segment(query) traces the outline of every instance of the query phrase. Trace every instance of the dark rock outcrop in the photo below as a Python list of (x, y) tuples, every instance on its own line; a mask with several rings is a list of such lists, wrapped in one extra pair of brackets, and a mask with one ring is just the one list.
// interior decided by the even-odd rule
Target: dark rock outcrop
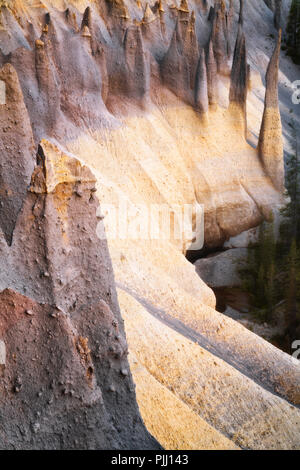
[(189, 15), (190, 13), (187, 0), (181, 0), (180, 7), (179, 5), (178, 11), (178, 15), (179, 27), (181, 35), (184, 39), (187, 32), (189, 23)]
[(240, 4), (239, 21), (239, 25), (243, 26), (244, 22), (244, 0), (240, 0)]

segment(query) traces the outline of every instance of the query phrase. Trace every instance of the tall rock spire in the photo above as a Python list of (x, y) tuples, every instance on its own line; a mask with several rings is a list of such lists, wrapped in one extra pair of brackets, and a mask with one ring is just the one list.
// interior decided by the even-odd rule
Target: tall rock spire
[(186, 90), (189, 89), (190, 83), (188, 62), (187, 61), (185, 55), (182, 54), (182, 49), (183, 45), (181, 36), (180, 31), (178, 27), (178, 22), (177, 22), (171, 41), (169, 48), (166, 54), (163, 59), (162, 63), (161, 68), (162, 77), (164, 82), (178, 97), (182, 97), (186, 95)]
[(201, 51), (196, 74), (195, 89), (195, 106), (196, 110), (203, 114), (207, 113), (209, 108), (208, 95), (207, 73), (205, 59), (205, 52), (203, 48)]
[(189, 23), (189, 9), (187, 0), (181, 0), (180, 7), (179, 5), (178, 11), (178, 15), (179, 25), (182, 37), (184, 38), (188, 29)]
[(130, 14), (124, 0), (111, 0), (107, 2), (108, 8), (108, 16), (111, 17), (111, 29), (116, 37), (118, 37), (119, 41), (122, 42), (124, 37), (125, 32), (131, 22)]
[(34, 153), (34, 144), (30, 121), (26, 107), (24, 103), (23, 95), (16, 71), (11, 64), (6, 64), (0, 71), (0, 79), (5, 85), (5, 104), (0, 104), (0, 225), (7, 243), (11, 244), (18, 215), (25, 199), (35, 160)]
[(81, 29), (83, 29), (86, 25), (90, 30), (92, 25), (90, 24), (92, 23), (91, 18), (91, 10), (89, 6), (85, 9), (82, 20)]
[(227, 28), (224, 8), (223, 7), (223, 3), (215, 3), (215, 13), (212, 25), (211, 38), (213, 46), (215, 59), (216, 59), (217, 67), (218, 72), (229, 76), (228, 56), (228, 41)]
[(160, 22), (161, 31), (163, 38), (166, 32), (165, 17), (165, 11), (162, 0), (159, 0), (157, 5), (160, 21)]
[(159, 13), (154, 14), (148, 3), (146, 5), (144, 12), (143, 18), (141, 22), (141, 29), (143, 36), (148, 42), (153, 43), (157, 38), (161, 39), (161, 18)]
[(57, 122), (60, 111), (60, 89), (55, 72), (55, 67), (51, 58), (51, 52), (50, 41), (46, 38), (47, 33), (43, 33), (42, 38), (43, 36), (44, 41), (40, 40), (36, 40), (35, 45), (35, 63), (36, 75), (39, 88), (41, 102), (43, 103), (42, 112), (49, 134), (51, 134)]
[(143, 18), (143, 23), (148, 24), (156, 20), (156, 17), (152, 11), (149, 5), (149, 3), (146, 3), (146, 5)]
[(231, 33), (234, 20), (234, 1), (232, 0), (230, 0), (228, 13), (227, 14), (227, 26), (229, 33), (230, 31)]
[(148, 92), (150, 87), (150, 70), (148, 56), (148, 52), (144, 49), (142, 33), (139, 25), (127, 29), (124, 40), (124, 49), (127, 68), (127, 90), (130, 95), (134, 97), (141, 98), (145, 96)]
[(207, 78), (209, 105), (216, 106), (218, 102), (218, 84), (217, 67), (214, 55), (212, 41), (210, 41), (207, 48), (206, 55)]
[(94, 53), (95, 49), (94, 39), (94, 35), (92, 21), (92, 16), (90, 7), (87, 7), (84, 12), (81, 25), (81, 36), (89, 41), (89, 44), (92, 52)]
[(247, 135), (247, 127), (246, 108), (248, 85), (248, 74), (247, 55), (245, 37), (241, 25), (239, 25), (234, 54), (231, 74), (230, 91), (229, 97), (230, 103), (230, 110), (234, 114), (237, 121), (241, 121), (241, 124), (246, 137)]
[(279, 63), (281, 40), (281, 29), (278, 35), (277, 44), (269, 63), (266, 75), (266, 88), (264, 110), (260, 132), (258, 146), (259, 155), (266, 171), (270, 177), (274, 185), (277, 189), (282, 191), (284, 188), (284, 174), (283, 151), (282, 129), (278, 98), (278, 79)]
[(190, 89), (194, 89), (195, 84), (197, 65), (198, 67), (199, 52), (198, 41), (195, 30), (195, 16), (193, 11), (189, 20), (189, 23), (184, 40), (184, 49), (183, 53), (187, 59), (189, 71)]

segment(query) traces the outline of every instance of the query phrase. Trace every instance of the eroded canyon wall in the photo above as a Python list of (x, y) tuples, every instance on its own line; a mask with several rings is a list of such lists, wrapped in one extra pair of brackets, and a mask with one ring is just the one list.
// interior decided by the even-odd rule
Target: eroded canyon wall
[[(207, 248), (221, 247), (226, 240), (257, 225), (283, 204), (283, 148), (281, 142), (279, 103), (269, 98), (277, 88), (279, 45), (270, 39), (267, 52), (262, 37), (266, 30), (274, 35), (273, 14), (261, 0), (251, 2), (199, 1), (174, 4), (162, 1), (150, 3), (118, 0), (100, 1), (50, 1), (7, 2), (1, 9), (0, 49), (0, 79), (7, 84), (7, 104), (0, 106), (1, 131), (0, 224), (3, 235), (0, 240), (1, 264), (2, 340), (6, 346), (6, 361), (2, 377), (4, 412), (9, 439), (3, 442), (3, 447), (50, 447), (44, 433), (60, 429), (52, 447), (134, 448), (158, 446), (144, 428), (139, 415), (126, 356), (127, 350), (112, 273), (114, 269), (120, 307), (124, 318), (138, 400), (147, 427), (165, 448), (299, 448), (299, 363), (238, 324), (215, 311), (215, 297), (184, 256), (192, 238), (171, 239), (163, 231), (160, 237), (111, 236), (113, 208), (122, 209), (125, 200), (132, 221), (141, 211), (154, 205), (166, 206), (176, 214), (185, 205), (205, 207), (205, 244)], [(276, 136), (280, 146), (269, 145), (274, 125), (268, 118), (270, 105), (277, 118)], [(9, 403), (18, 403), (23, 425), (15, 434), (20, 418)], [(110, 205), (103, 223), (96, 197), (102, 207)], [(108, 240), (98, 240), (104, 222)], [(268, 66), (266, 97), (262, 82)], [(20, 374), (20, 362), (32, 364)], [(255, 63), (254, 50), (262, 52)], [(57, 409), (63, 417), (58, 425)], [(21, 336), (28, 339), (20, 346)], [(32, 408), (32, 396), (38, 396)], [(41, 354), (42, 341), (47, 345)]]

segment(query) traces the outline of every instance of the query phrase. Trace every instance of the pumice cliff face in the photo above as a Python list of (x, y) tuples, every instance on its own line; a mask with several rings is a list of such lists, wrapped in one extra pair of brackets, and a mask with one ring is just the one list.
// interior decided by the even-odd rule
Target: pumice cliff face
[[(216, 298), (185, 257), (192, 238), (172, 239), (164, 233), (154, 240), (144, 232), (142, 238), (110, 236), (114, 213), (117, 219), (120, 201), (126, 201), (129, 219), (134, 221), (142, 207), (162, 206), (170, 209), (203, 205), (205, 213), (205, 249), (221, 248), (225, 241), (255, 226), (283, 205), (283, 147), (276, 91), (280, 45), (269, 38), (276, 33), (273, 16), (263, 0), (239, 1), (187, 1), (77, 0), (69, 1), (53, 0), (46, 2), (14, 1), (0, 8), (0, 79), (6, 83), (6, 104), (0, 106), (0, 388), (0, 448), (63, 448), (158, 449), (160, 445), (170, 449), (299, 448), (299, 364), (236, 322), (215, 311)], [(97, 238), (97, 229), (106, 230), (107, 240)], [(99, 209), (109, 206), (106, 217)], [(263, 35), (269, 33), (268, 50)], [(262, 83), (266, 73), (266, 94)], [(188, 224), (193, 228), (194, 212)]]

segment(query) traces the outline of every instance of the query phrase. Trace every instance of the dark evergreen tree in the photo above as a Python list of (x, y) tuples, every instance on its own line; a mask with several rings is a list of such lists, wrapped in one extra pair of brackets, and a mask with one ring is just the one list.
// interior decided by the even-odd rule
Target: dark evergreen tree
[(279, 237), (275, 238), (273, 222), (269, 223), (265, 222), (260, 227), (258, 242), (248, 250), (248, 262), (240, 271), (244, 281), (244, 289), (249, 293), (253, 312), (260, 320), (270, 322), (283, 321), (282, 332), (274, 338), (276, 344), (290, 353), (293, 340), (300, 339), (300, 235), (300, 186), (299, 181), (300, 165), (296, 129), (292, 123), (294, 138), (294, 153), (289, 160), (286, 173), (287, 203), (281, 212), (281, 223), (279, 231)]
[(248, 251), (248, 259), (246, 265), (239, 270), (243, 280), (243, 288), (247, 291), (250, 296), (251, 303), (254, 309), (254, 313), (260, 321), (273, 321), (273, 312), (278, 298), (278, 294), (276, 286), (277, 267), (276, 260), (276, 240), (273, 220), (270, 222), (265, 222), (260, 226), (258, 243), (250, 247)]
[(299, 182), (300, 166), (300, 161), (298, 151), (298, 142), (296, 130), (294, 123), (292, 123), (295, 146), (294, 144), (294, 154), (289, 159), (287, 163), (286, 180), (287, 196), (289, 200), (285, 207), (281, 210), (282, 220), (280, 228), (280, 238), (279, 242), (280, 246), (280, 254), (282, 258), (289, 253), (290, 247), (293, 240), (295, 239), (298, 246), (300, 241), (300, 186)]
[(299, 274), (299, 259), (297, 246), (295, 238), (293, 239), (288, 257), (287, 272), (287, 288), (286, 292), (285, 313), (285, 335), (287, 342), (290, 347), (294, 339), (299, 339), (295, 337), (296, 329), (297, 329), (298, 305), (297, 291)]

